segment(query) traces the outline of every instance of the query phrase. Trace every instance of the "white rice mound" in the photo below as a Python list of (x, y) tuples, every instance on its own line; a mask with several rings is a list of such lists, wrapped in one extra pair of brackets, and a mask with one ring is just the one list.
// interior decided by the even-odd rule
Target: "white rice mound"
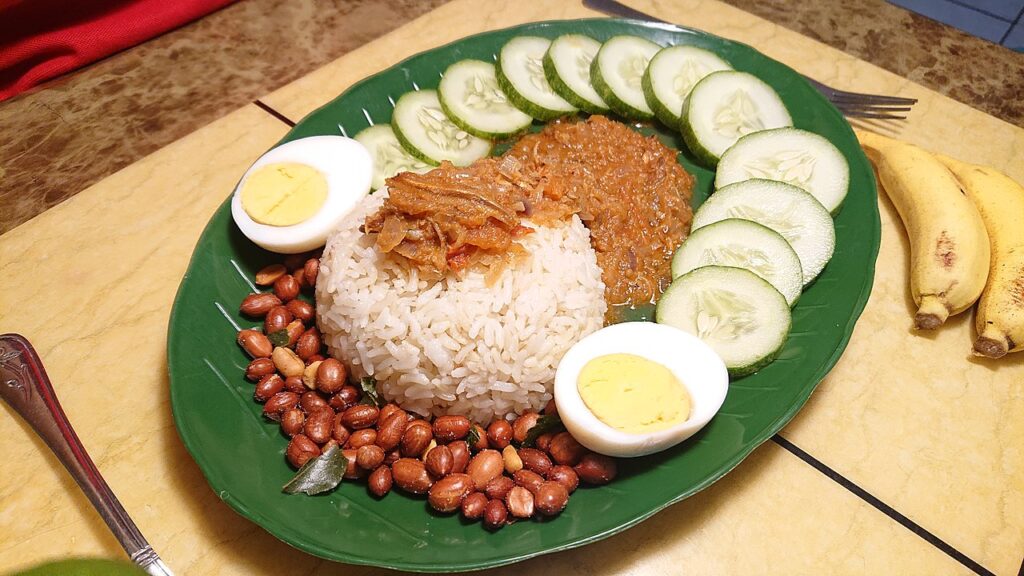
[(496, 283), (487, 287), (482, 273), (469, 271), (462, 280), (449, 276), (439, 281), (424, 281), (403, 259), (382, 255), (374, 246), (373, 239), (357, 230), (366, 217), (382, 205), (387, 190), (380, 190), (357, 206), (327, 241), (316, 285), (317, 322), (331, 355), (346, 363), (355, 377), (374, 376), (382, 396), (419, 415), (459, 414), (484, 424), (495, 418), (530, 410), (541, 410), (551, 398), (555, 370), (562, 356), (574, 343), (602, 326), (606, 308), (603, 283), (588, 231), (576, 215), (568, 224), (553, 228), (539, 227), (521, 241), (530, 254), (505, 270)]

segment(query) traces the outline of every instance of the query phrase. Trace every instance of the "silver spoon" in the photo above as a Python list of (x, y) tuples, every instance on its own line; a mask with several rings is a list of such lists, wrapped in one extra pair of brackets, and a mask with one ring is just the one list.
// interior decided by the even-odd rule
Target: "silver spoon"
[(173, 576), (172, 572), (164, 563), (142, 535), (100, 474), (66, 418), (37, 353), (25, 338), (17, 334), (0, 334), (0, 395), (33, 429), (41, 437), (79, 485), (128, 554), (131, 560), (152, 576)]

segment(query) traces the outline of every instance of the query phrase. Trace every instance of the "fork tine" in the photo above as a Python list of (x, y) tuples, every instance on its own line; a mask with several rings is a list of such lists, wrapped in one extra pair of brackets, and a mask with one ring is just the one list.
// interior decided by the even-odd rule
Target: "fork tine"
[(834, 91), (829, 99), (835, 102), (843, 101), (846, 102), (865, 102), (882, 103), (902, 105), (912, 105), (916, 103), (918, 99), (879, 95), (854, 93), (841, 91)]
[(908, 112), (912, 110), (912, 106), (898, 106), (857, 103), (833, 103), (836, 107), (842, 110), (859, 110), (885, 112)]

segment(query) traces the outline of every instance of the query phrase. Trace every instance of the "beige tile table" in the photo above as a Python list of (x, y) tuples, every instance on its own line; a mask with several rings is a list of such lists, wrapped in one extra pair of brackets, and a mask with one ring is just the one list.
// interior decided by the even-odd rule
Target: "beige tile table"
[[(968, 358), (971, 330), (968, 316), (959, 317), (933, 337), (912, 334), (906, 281), (907, 245), (895, 211), (882, 195), (882, 242), (872, 296), (843, 358), (791, 424), (719, 483), (631, 530), (585, 548), (537, 558), (495, 573), (606, 574), (676, 573), (699, 574), (1018, 574), (1024, 553), (1024, 356), (991, 363)], [(536, 20), (595, 16), (577, 4), (529, 0), (511, 3), (455, 0), (227, 116), (129, 166), (0, 238), (0, 332), (19, 331), (36, 344), (69, 416), (100, 469), (156, 549), (179, 574), (357, 574), (386, 572), (322, 561), (292, 549), (235, 514), (212, 492), (177, 438), (170, 414), (165, 348), (169, 307), (200, 231), (247, 165), (289, 130), (282, 117), (296, 121), (358, 80), (415, 53), (473, 33)], [(657, 16), (747, 43), (804, 73), (840, 87), (912, 96), (920, 100), (906, 123), (898, 127), (900, 137), (966, 160), (988, 163), (1024, 181), (1024, 131), (810, 39), (713, 0), (637, 0), (633, 5)], [(0, 419), (0, 456), (6, 464), (0, 480), (0, 572), (61, 554), (120, 556), (120, 547), (57, 462), (21, 421), (7, 409)]]

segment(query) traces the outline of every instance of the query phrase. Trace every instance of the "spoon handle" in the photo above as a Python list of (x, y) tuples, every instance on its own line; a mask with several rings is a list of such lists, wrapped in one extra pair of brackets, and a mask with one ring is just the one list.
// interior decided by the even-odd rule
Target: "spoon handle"
[(79, 440), (62, 409), (39, 357), (29, 342), (18, 334), (0, 334), (0, 395), (33, 429), (41, 437), (79, 485), (133, 561), (152, 576), (173, 576), (153, 550), (110, 489)]

